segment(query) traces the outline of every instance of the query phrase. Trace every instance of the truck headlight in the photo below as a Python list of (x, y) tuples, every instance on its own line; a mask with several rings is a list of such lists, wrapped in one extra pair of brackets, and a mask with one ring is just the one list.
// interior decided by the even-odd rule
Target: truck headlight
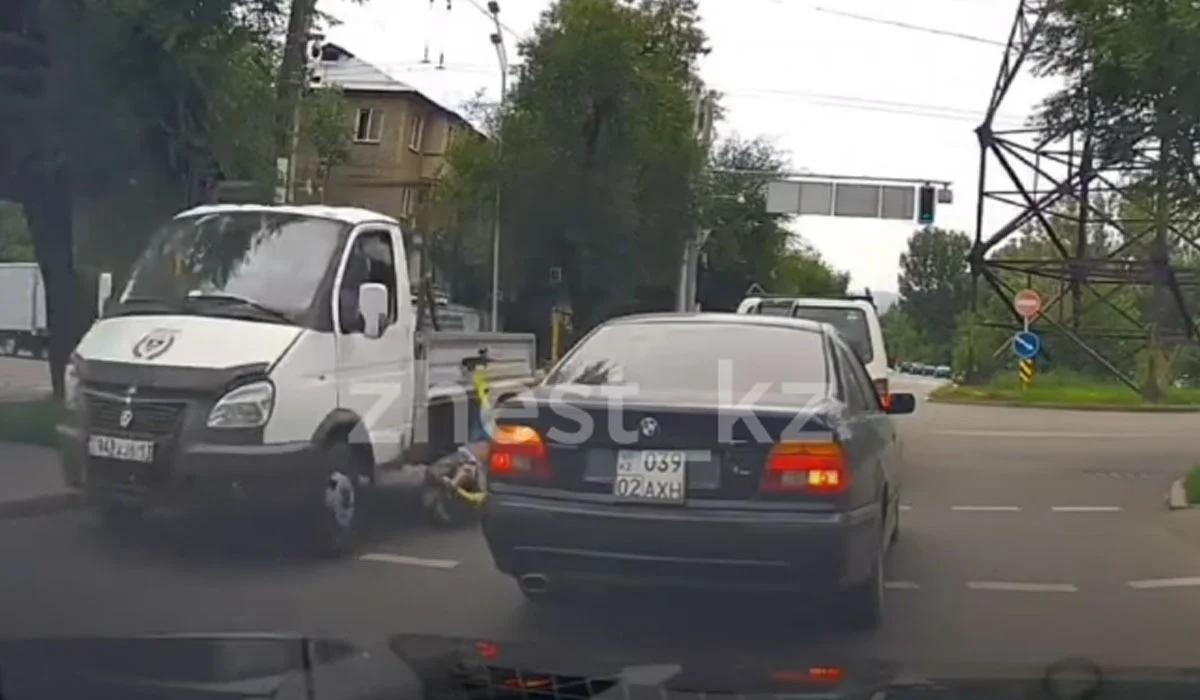
[(73, 412), (77, 410), (78, 406), (78, 387), (79, 381), (77, 372), (73, 362), (69, 362), (64, 369), (64, 404), (67, 411)]
[(256, 428), (265, 425), (269, 419), (273, 409), (275, 394), (274, 386), (269, 381), (260, 381), (238, 387), (225, 394), (213, 407), (207, 419), (207, 427), (219, 429), (226, 428)]

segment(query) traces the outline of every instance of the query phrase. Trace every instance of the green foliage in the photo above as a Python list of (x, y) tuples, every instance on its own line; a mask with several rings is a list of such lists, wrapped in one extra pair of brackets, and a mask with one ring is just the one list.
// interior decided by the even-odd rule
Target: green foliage
[(785, 226), (786, 216), (766, 213), (764, 187), (772, 177), (785, 171), (785, 156), (772, 144), (764, 139), (745, 140), (734, 137), (718, 144), (711, 158), (713, 172), (707, 184), (704, 224), (711, 232), (704, 249), (707, 262), (701, 272), (698, 295), (702, 308), (710, 310), (734, 310), (749, 286), (756, 282), (774, 293), (815, 296), (845, 293), (849, 275), (832, 270), (809, 245), (793, 243), (794, 236)]
[(12, 202), (0, 201), (0, 262), (30, 262), (34, 260), (33, 246), (26, 219), (20, 206)]
[(345, 162), (349, 156), (352, 143), (354, 110), (339, 88), (328, 87), (312, 91), (304, 97), (302, 104), (302, 117), (300, 137), (303, 145), (312, 149), (316, 159), (316, 178), (321, 194), (321, 201), (324, 201), (326, 185), (334, 167)]
[[(899, 292), (902, 298), (899, 311), (902, 315), (893, 322), (905, 350), (920, 354), (912, 361), (950, 363), (958, 329), (958, 316), (968, 308), (970, 277), (966, 258), (971, 246), (970, 238), (961, 232), (932, 227), (919, 230), (909, 240), (908, 250), (900, 256)], [(894, 348), (893, 354), (902, 349)]]
[(1048, 20), (1030, 55), (1039, 74), (1064, 77), (1067, 86), (1046, 100), (1037, 118), (1047, 135), (1063, 136), (1089, 131), (1102, 157), (1117, 163), (1131, 161), (1131, 148), (1147, 137), (1160, 142), (1169, 189), (1189, 199), (1194, 199), (1196, 146), (1200, 141), (1200, 21), (1200, 7), (1189, 0), (1059, 0), (1052, 4)]
[[(613, 0), (562, 0), (543, 15), (531, 38), (519, 46), (525, 71), (503, 112), (501, 128), (502, 160), (494, 146), (468, 142), (453, 150), (448, 159), (453, 173), (435, 199), (436, 218), (442, 226), (438, 248), (468, 253), (491, 247), (478, 239), (489, 237), (496, 180), (502, 175), (502, 292), (508, 327), (544, 330), (551, 306), (562, 296), (572, 305), (577, 332), (613, 314), (645, 308), (667, 308), (672, 300), (682, 242), (698, 229), (704, 154), (694, 134), (693, 88), (699, 84), (694, 65), (705, 41), (691, 0), (648, 0), (633, 6)], [(451, 287), (487, 287), (489, 263), (481, 259), (455, 271)], [(561, 269), (562, 285), (551, 283), (550, 269)]]

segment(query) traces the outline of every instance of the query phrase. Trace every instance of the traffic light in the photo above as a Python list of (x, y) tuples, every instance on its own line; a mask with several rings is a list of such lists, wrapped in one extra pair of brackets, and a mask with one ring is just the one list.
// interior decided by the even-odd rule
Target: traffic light
[(936, 193), (935, 188), (931, 185), (926, 184), (920, 187), (918, 195), (918, 211), (917, 222), (923, 225), (929, 225), (934, 223), (936, 203)]

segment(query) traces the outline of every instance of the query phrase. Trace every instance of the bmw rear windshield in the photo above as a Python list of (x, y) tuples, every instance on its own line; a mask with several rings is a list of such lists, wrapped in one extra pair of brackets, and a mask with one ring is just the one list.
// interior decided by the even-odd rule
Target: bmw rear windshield
[(750, 393), (762, 390), (762, 395), (786, 403), (788, 395), (802, 403), (808, 396), (823, 391), (827, 380), (825, 351), (822, 335), (814, 330), (742, 323), (653, 322), (615, 323), (601, 327), (572, 350), (544, 381), (543, 385), (635, 386), (637, 392), (711, 397), (731, 392), (733, 401), (740, 401)]

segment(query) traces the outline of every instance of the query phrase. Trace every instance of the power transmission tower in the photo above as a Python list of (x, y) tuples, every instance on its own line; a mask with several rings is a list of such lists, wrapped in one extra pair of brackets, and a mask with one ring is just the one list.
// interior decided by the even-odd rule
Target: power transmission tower
[[(1008, 92), (1045, 27), (1052, 3), (1048, 0), (1020, 0), (984, 120), (976, 130), (980, 149), (979, 183), (975, 238), (970, 256), (972, 312), (980, 310), (980, 280), (1005, 302), (1008, 318), (981, 320), (981, 325), (1018, 331), (1023, 323), (1013, 306), (1015, 275), (1027, 286), (1039, 278), (1057, 290), (1047, 298), (1039, 322), (1066, 338), (1135, 391), (1145, 389), (1148, 398), (1155, 399), (1156, 370), (1151, 359), (1151, 380), (1143, 387), (1118, 367), (1123, 360), (1150, 347), (1150, 358), (1161, 357), (1165, 348), (1199, 337), (1182, 288), (1200, 286), (1200, 271), (1173, 266), (1170, 251), (1184, 243), (1197, 248), (1195, 221), (1156, 204), (1156, 217), (1132, 219), (1128, 205), (1135, 183), (1155, 182), (1161, 172), (1162, 156), (1157, 142), (1143, 140), (1118, 153), (1101, 153), (1094, 145), (1092, 128), (1051, 140), (1034, 128), (999, 130), (993, 125)], [(1042, 258), (996, 257), (996, 248), (1029, 230), (1042, 231), (1054, 253)], [(1115, 293), (1131, 287), (1151, 290), (1151, 301), (1140, 318), (1112, 302)], [(1120, 327), (1090, 328), (1084, 323), (1086, 313), (1100, 305), (1109, 306)], [(1097, 347), (1099, 339), (1124, 339), (1122, 357), (1115, 357)], [(1009, 215), (1001, 227), (985, 233), (985, 220), (994, 207)], [(989, 187), (988, 174), (1004, 183)], [(1164, 189), (1158, 188), (1155, 200), (1165, 201)], [(1117, 240), (1121, 245), (1100, 245), (1105, 240)]]

